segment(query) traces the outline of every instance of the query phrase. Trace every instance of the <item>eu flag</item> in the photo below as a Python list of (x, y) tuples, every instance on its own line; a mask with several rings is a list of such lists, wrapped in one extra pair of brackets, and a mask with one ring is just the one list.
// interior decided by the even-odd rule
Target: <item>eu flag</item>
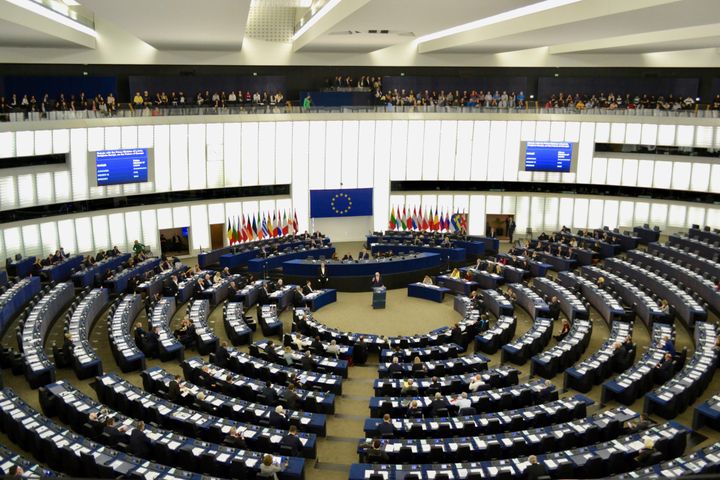
[(360, 189), (348, 189), (314, 190), (310, 190), (310, 217), (315, 218), (339, 217), (360, 216), (373, 216), (373, 188), (362, 188)]

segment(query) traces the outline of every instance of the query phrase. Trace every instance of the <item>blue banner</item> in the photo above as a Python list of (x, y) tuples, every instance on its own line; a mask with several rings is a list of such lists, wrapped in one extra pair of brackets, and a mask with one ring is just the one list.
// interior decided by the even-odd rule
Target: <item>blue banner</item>
[(362, 188), (360, 189), (348, 189), (314, 190), (310, 190), (310, 217), (315, 218), (339, 217), (362, 216), (373, 216), (373, 188)]

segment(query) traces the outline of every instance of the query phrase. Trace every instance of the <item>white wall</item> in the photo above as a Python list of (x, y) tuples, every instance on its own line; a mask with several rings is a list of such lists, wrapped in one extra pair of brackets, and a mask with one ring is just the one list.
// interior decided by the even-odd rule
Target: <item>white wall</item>
[(333, 218), (315, 218), (310, 220), (311, 224), (310, 226), (312, 231), (319, 231), (329, 236), (335, 242), (364, 241), (367, 234), (372, 232), (373, 226), (373, 216), (359, 216), (357, 217)]

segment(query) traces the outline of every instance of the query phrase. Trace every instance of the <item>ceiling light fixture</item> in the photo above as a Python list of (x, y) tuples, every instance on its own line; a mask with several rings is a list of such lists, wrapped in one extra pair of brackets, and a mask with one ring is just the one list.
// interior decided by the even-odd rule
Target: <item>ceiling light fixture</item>
[(580, 0), (545, 0), (540, 2), (504, 12), (488, 17), (484, 18), (419, 37), (416, 41), (418, 44), (479, 28), (522, 17), (534, 14), (579, 2)]
[(339, 4), (341, 0), (331, 0), (327, 3), (314, 15), (292, 35), (292, 40), (295, 41), (306, 32), (323, 17)]
[(7, 0), (8, 2), (61, 24), (76, 30), (80, 32), (97, 38), (98, 35), (96, 31), (71, 19), (30, 0)]

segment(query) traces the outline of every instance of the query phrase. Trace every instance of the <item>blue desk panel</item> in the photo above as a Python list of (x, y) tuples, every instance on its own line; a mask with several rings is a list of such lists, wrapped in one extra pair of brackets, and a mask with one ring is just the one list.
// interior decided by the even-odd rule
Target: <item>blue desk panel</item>
[(221, 269), (228, 268), (233, 269), (241, 267), (248, 263), (249, 260), (257, 258), (260, 251), (259, 247), (251, 250), (235, 253), (228, 253), (221, 255), (219, 261)]
[(255, 273), (260, 273), (264, 271), (281, 267), (286, 262), (294, 260), (305, 259), (310, 256), (317, 258), (320, 256), (324, 256), (330, 259), (335, 252), (335, 247), (326, 247), (322, 248), (310, 249), (297, 252), (288, 253), (271, 256), (267, 258), (255, 258), (248, 261), (248, 271)]
[(440, 254), (443, 262), (449, 261), (454, 262), (463, 262), (466, 258), (466, 250), (463, 248), (448, 248), (413, 245), (389, 244), (373, 244), (371, 247), (371, 251), (373, 255), (380, 253), (385, 253), (392, 252), (395, 254), (408, 254), (412, 251), (416, 252)]
[[(384, 275), (398, 273), (409, 272), (437, 267), (441, 264), (441, 256), (436, 253), (419, 253), (405, 257), (394, 257), (390, 259), (372, 259), (355, 262), (326, 261), (326, 265), (329, 277), (342, 277), (367, 276), (369, 285), (371, 276), (377, 271)], [(284, 275), (301, 276), (307, 278), (315, 278), (319, 271), (319, 261), (291, 260), (283, 263), (283, 271)]]
[(438, 286), (428, 286), (421, 283), (413, 283), (408, 285), (407, 292), (408, 296), (411, 297), (421, 298), (437, 302), (442, 304), (445, 293), (451, 293), (450, 289)]
[(116, 268), (123, 263), (127, 261), (130, 257), (130, 253), (126, 253), (117, 256), (108, 258), (101, 261), (83, 271), (77, 272), (72, 275), (72, 279), (76, 287), (85, 287), (93, 285), (96, 275), (98, 275), (102, 279), (108, 271)]
[(51, 266), (43, 267), (42, 271), (42, 275), (45, 275), (50, 282), (63, 282), (70, 279), (74, 269), (78, 268), (83, 261), (83, 258), (80, 254), (66, 259), (59, 263)]
[(34, 256), (30, 256), (17, 261), (11, 262), (8, 266), (8, 271), (9, 275), (18, 277), (23, 278), (31, 274), (33, 270), (33, 264), (35, 263), (36, 257)]

